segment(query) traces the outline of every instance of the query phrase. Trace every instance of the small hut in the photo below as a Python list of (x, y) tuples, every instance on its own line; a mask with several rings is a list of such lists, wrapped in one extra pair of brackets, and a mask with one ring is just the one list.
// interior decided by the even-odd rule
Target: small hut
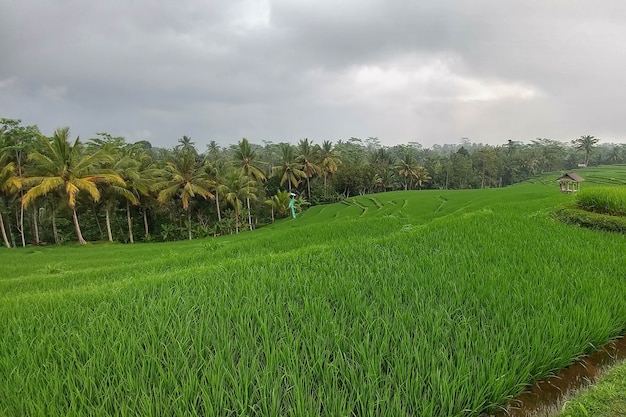
[(570, 193), (579, 191), (579, 183), (586, 180), (580, 176), (576, 173), (570, 172), (571, 173), (566, 173), (556, 180), (560, 183), (559, 184), (561, 192), (566, 193)]

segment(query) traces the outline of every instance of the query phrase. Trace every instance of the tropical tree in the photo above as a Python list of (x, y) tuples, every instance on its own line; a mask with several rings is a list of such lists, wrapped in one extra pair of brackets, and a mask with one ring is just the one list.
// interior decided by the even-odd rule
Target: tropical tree
[[(5, 165), (1, 154), (0, 156), (0, 166), (4, 165), (0, 170), (0, 192), (4, 195), (14, 193), (21, 189), (21, 179), (15, 174), (15, 167), (12, 162)], [(4, 244), (9, 249), (11, 246), (8, 240), (1, 209), (0, 207), (0, 229)]]
[(479, 149), (473, 153), (472, 157), (475, 163), (476, 168), (480, 171), (481, 175), (481, 189), (485, 188), (485, 184), (487, 177), (492, 177), (495, 170), (496, 152), (490, 147), (484, 147)]
[(256, 195), (253, 191), (255, 187), (256, 182), (248, 177), (242, 174), (240, 170), (233, 169), (225, 176), (223, 186), (223, 194), (226, 202), (230, 204), (234, 211), (235, 217), (235, 223), (236, 233), (239, 233), (240, 215), (243, 203), (243, 201), (256, 200)]
[(212, 183), (203, 167), (196, 162), (194, 153), (183, 149), (177, 149), (174, 154), (173, 159), (166, 164), (165, 169), (166, 179), (156, 186), (160, 190), (157, 199), (159, 203), (163, 204), (171, 200), (175, 197), (179, 198), (183, 209), (187, 212), (188, 230), (188, 236), (190, 241), (192, 238), (192, 232), (191, 211), (189, 207), (190, 200), (197, 196), (213, 199), (215, 195), (209, 191), (212, 185)]
[[(41, 135), (37, 126), (21, 126), (21, 120), (15, 119), (2, 118), (0, 121), (0, 153), (8, 157), (7, 161), (14, 162), (16, 175), (20, 180), (24, 178), (28, 150), (32, 147), (34, 143)], [(17, 227), (20, 233), (22, 246), (26, 246), (24, 226), (24, 206), (20, 204), (18, 222)], [(20, 187), (19, 192), (20, 202), (23, 197), (23, 189)]]
[[(156, 204), (155, 188), (165, 171), (155, 166), (149, 153), (143, 148), (136, 143), (128, 148), (129, 155), (138, 165), (124, 172), (127, 189), (131, 191), (137, 200), (140, 207), (143, 219), (144, 233), (144, 239), (150, 239), (150, 233), (147, 212), (148, 208)], [(129, 240), (133, 241), (129, 214)], [(128, 199), (127, 201), (127, 213), (129, 213)]]
[(103, 163), (112, 162), (112, 157), (102, 149), (90, 154), (82, 153), (82, 146), (78, 137), (72, 144), (69, 139), (70, 133), (69, 128), (58, 128), (51, 138), (44, 138), (41, 142), (41, 151), (31, 152), (27, 157), (34, 165), (32, 170), (38, 174), (24, 179), (24, 185), (32, 187), (24, 195), (22, 199), (23, 206), (27, 207), (39, 197), (58, 192), (66, 202), (72, 213), (72, 217), (79, 243), (87, 244), (82, 235), (76, 211), (76, 201), (80, 192), (86, 192), (93, 201), (97, 202), (100, 198), (101, 194), (96, 184), (101, 183), (113, 185), (124, 186), (124, 181), (119, 175), (103, 171), (101, 167)]
[(212, 191), (215, 196), (215, 200), (218, 222), (222, 221), (220, 201), (220, 196), (226, 193), (227, 188), (224, 184), (224, 179), (228, 172), (234, 168), (228, 164), (218, 160), (212, 163), (208, 161), (205, 165), (205, 170), (212, 184)]
[(406, 152), (401, 158), (397, 160), (395, 167), (397, 173), (401, 179), (404, 190), (407, 190), (412, 187), (412, 182), (416, 175), (417, 170), (419, 166), (416, 159), (410, 152)]
[(572, 143), (576, 149), (585, 153), (585, 158), (584, 162), (585, 166), (588, 166), (590, 156), (595, 146), (599, 141), (599, 139), (593, 136), (589, 135), (584, 135), (579, 138), (572, 141)]
[(138, 195), (134, 192), (138, 192), (137, 187), (140, 180), (140, 175), (138, 171), (139, 161), (133, 158), (129, 148), (119, 148), (111, 151), (113, 157), (113, 162), (105, 164), (104, 168), (120, 176), (124, 181), (124, 185), (111, 184), (104, 188), (101, 199), (105, 202), (105, 207), (107, 234), (109, 241), (113, 242), (111, 226), (111, 209), (116, 206), (120, 198), (126, 203), (126, 218), (129, 236), (129, 242), (134, 244), (134, 238), (132, 230), (132, 221), (130, 209), (130, 205), (139, 205)]
[(327, 178), (337, 172), (339, 165), (341, 165), (341, 160), (338, 152), (334, 148), (332, 142), (326, 140), (322, 144), (319, 155), (319, 165), (323, 174), (324, 178), (324, 188), (325, 196), (327, 193)]
[(292, 192), (292, 186), (297, 189), (302, 179), (306, 178), (306, 173), (301, 168), (301, 164), (296, 161), (293, 147), (287, 143), (281, 143), (280, 148), (282, 153), (281, 164), (272, 168), (272, 176), (280, 179), (280, 185), (283, 186), (287, 181), (289, 194)]
[(211, 140), (207, 146), (207, 151), (206, 153), (207, 161), (213, 163), (217, 162), (219, 160), (221, 148), (220, 147), (216, 142), (215, 140)]
[(271, 208), (272, 224), (275, 220), (275, 215), (276, 213), (281, 216), (285, 216), (288, 210), (291, 197), (289, 191), (279, 191), (274, 195), (265, 201)]
[[(241, 165), (241, 174), (249, 179), (250, 187), (254, 188), (253, 182), (265, 180), (265, 175), (258, 165), (257, 154), (251, 147), (247, 139), (243, 138), (239, 143), (237, 148), (235, 150), (235, 155), (236, 161)], [(246, 197), (246, 201), (248, 212), (249, 227), (252, 231), (252, 224), (250, 202), (250, 198)], [(254, 196), (254, 192), (251, 189), (250, 194)]]
[(537, 138), (536, 140), (532, 140), (529, 147), (536, 149), (539, 157), (539, 165), (541, 173), (552, 171), (561, 166), (559, 162), (563, 160), (564, 148), (562, 143), (554, 140), (543, 138)]
[(317, 153), (315, 148), (310, 141), (306, 138), (299, 141), (298, 148), (299, 154), (296, 159), (301, 165), (301, 170), (304, 172), (307, 183), (307, 195), (309, 200), (311, 199), (310, 178), (314, 175), (319, 175), (323, 169), (316, 163)]
[(193, 155), (194, 159), (198, 159), (198, 153), (195, 144), (189, 136), (183, 135), (182, 138), (178, 139), (178, 144), (175, 149), (175, 150), (192, 155)]

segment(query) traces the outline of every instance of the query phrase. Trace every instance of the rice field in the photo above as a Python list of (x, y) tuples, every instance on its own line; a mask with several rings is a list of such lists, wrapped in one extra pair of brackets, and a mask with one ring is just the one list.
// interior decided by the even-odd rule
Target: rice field
[(294, 220), (284, 220), (251, 233), (186, 242), (149, 244), (42, 247), (0, 251), (0, 416), (473, 416), (496, 409), (532, 381), (550, 374), (623, 332), (626, 325), (626, 270), (623, 257), (626, 237), (569, 226), (551, 220), (551, 208), (574, 198), (558, 192), (555, 176), (503, 189), (455, 191), (411, 191), (362, 196), (334, 205), (313, 207)]
[(584, 210), (615, 216), (626, 216), (626, 186), (617, 186), (612, 187), (606, 186), (599, 186), (601, 187), (588, 188), (576, 194), (576, 206)]

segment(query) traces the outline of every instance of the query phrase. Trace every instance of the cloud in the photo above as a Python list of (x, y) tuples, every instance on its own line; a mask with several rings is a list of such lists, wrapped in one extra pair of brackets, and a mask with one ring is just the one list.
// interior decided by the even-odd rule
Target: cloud
[(0, 60), (0, 111), (49, 130), (68, 124), (84, 138), (101, 131), (148, 137), (155, 145), (171, 147), (181, 135), (192, 136), (200, 146), (211, 138), (226, 145), (244, 137), (254, 140), (340, 139), (355, 136), (378, 136), (385, 145), (418, 139), (427, 144), (458, 141), (462, 136), (497, 144), (510, 137), (528, 141), (538, 136), (558, 139), (602, 132), (610, 141), (626, 137), (619, 108), (626, 98), (622, 70), (625, 58), (619, 53), (625, 34), (626, 3), (616, 0), (593, 3), (583, 0), (542, 2), (482, 0), (462, 2), (379, 0), (252, 0), (178, 1), (114, 0), (103, 2), (0, 0), (0, 48), (9, 59)]

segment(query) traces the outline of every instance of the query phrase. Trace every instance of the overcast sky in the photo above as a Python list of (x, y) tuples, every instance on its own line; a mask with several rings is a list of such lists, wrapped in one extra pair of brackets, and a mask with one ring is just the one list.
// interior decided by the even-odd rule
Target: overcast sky
[(510, 139), (526, 142), (539, 137), (568, 141), (590, 133), (605, 142), (626, 142), (626, 0), (241, 0), (0, 0), (0, 117), (20, 118), (25, 125), (36, 124), (49, 136), (57, 127), (70, 126), (72, 134), (87, 140), (102, 130), (129, 141), (148, 140), (155, 146), (172, 147), (183, 134), (191, 137), (201, 151), (211, 139), (225, 146), (246, 137), (253, 143), (295, 141), (306, 137), (319, 144), (324, 140), (377, 137), (385, 146), (416, 141), (424, 145), (459, 143), (462, 137), (476, 143), (502, 144)]

